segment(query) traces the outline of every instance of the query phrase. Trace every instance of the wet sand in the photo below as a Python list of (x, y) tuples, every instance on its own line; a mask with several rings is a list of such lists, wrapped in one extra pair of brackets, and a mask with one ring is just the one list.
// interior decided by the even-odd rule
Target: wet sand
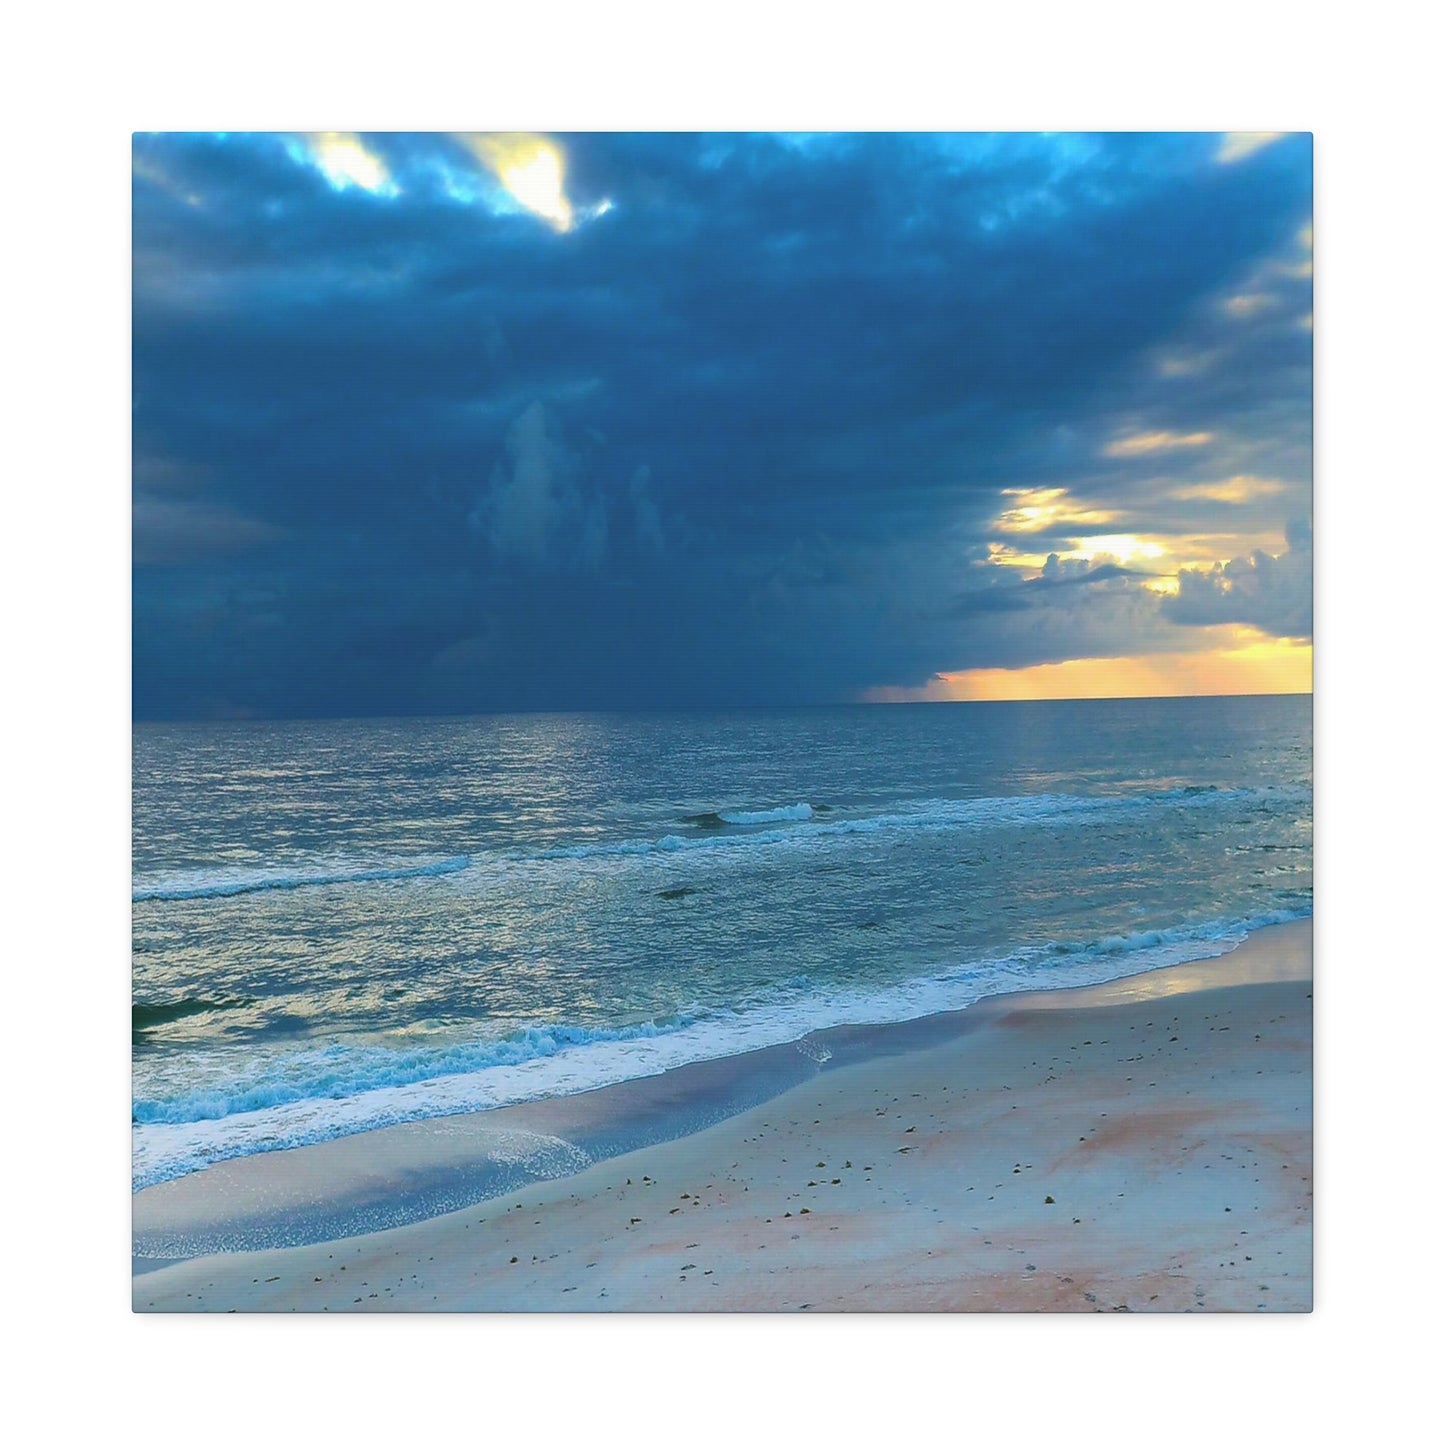
[[(1307, 921), (1262, 930), (1231, 954), (1090, 988), (1005, 997), (895, 1032), (891, 1045), (822, 1071), (698, 1132), (622, 1153), (572, 1174), (400, 1227), (294, 1247), (214, 1254), (173, 1263), (141, 1262), (132, 1284), (136, 1311), (901, 1311), (1304, 1311), (1312, 1306), (1312, 933)], [(137, 1232), (179, 1230), (254, 1217), (260, 1208), (299, 1214), (414, 1192), (460, 1168), (495, 1119), (473, 1115), (234, 1162), (135, 1196)], [(601, 1103), (597, 1099), (526, 1106), (510, 1126), (549, 1137)], [(715, 1094), (722, 1065), (664, 1084), (692, 1105)]]

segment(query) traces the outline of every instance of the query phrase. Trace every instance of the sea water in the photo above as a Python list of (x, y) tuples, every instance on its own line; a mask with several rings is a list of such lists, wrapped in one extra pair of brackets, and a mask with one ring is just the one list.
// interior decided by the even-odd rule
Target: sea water
[(1309, 697), (850, 707), (717, 713), (548, 715), (135, 726), (133, 746), (133, 1182), (139, 1188), (226, 1159), (401, 1122), (564, 1094), (792, 1040), (832, 1025), (914, 1019), (1005, 991), (1084, 984), (1226, 950), (1253, 928), (1312, 913), (1312, 711)]

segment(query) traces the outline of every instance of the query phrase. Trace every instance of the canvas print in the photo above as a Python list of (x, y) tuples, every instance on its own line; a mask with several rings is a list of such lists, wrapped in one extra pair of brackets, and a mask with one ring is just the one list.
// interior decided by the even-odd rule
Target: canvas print
[(160, 133), (133, 137), (132, 1292), (136, 1312), (1302, 1312), (1312, 1308), (1312, 137), (1303, 133), (1156, 134)]

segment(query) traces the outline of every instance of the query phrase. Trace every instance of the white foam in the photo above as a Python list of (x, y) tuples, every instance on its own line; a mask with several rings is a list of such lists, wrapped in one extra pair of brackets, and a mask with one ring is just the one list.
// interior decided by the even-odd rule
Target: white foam
[(791, 821), (805, 821), (814, 818), (814, 808), (805, 802), (793, 805), (753, 811), (733, 810), (721, 810), (717, 815), (724, 823), (735, 825), (751, 825)]

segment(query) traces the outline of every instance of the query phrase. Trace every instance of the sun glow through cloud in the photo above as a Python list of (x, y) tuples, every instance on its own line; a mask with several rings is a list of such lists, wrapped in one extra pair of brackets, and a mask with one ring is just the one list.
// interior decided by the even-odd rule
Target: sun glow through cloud
[[(462, 142), (497, 179), (512, 198), (523, 207), (546, 220), (558, 231), (570, 231), (576, 222), (577, 212), (565, 193), (566, 167), (564, 154), (557, 144), (541, 136), (522, 133), (459, 136)], [(611, 203), (604, 202), (591, 213), (600, 215)]]
[(1080, 528), (1107, 525), (1117, 520), (1117, 513), (1081, 507), (1074, 502), (1066, 488), (1009, 488), (1002, 493), (1004, 497), (1017, 500), (1001, 514), (995, 525), (1000, 532), (1022, 534), (1071, 526)]
[(1274, 637), (1245, 626), (1218, 627), (1219, 645), (1210, 650), (1109, 658), (1079, 658), (1015, 669), (993, 668), (938, 674), (921, 688), (874, 688), (864, 695), (865, 702), (1015, 701), (1104, 697), (1146, 697), (1307, 693), (1312, 690), (1312, 643)]
[(367, 149), (357, 134), (337, 132), (308, 133), (304, 138), (311, 162), (320, 170), (335, 190), (357, 187), (374, 195), (396, 195), (397, 190), (386, 164), (378, 155)]
[(1093, 558), (1103, 555), (1125, 564), (1142, 560), (1153, 561), (1165, 555), (1166, 548), (1158, 542), (1132, 534), (1107, 534), (1075, 539), (1073, 553), (1060, 553), (1060, 557)]

